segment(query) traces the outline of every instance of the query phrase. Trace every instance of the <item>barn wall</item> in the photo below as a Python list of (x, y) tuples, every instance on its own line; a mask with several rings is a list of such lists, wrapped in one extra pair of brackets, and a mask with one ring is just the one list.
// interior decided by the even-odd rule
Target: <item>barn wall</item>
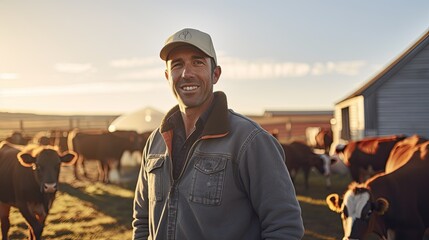
[(364, 118), (365, 120), (364, 137), (378, 136), (378, 109), (377, 98), (378, 96), (376, 92), (364, 97), (364, 113), (365, 111)]
[(307, 112), (302, 114), (287, 115), (265, 116), (248, 116), (257, 122), (267, 131), (271, 133), (276, 133), (278, 140), (283, 143), (287, 143), (292, 141), (296, 141), (309, 142), (309, 139), (307, 139), (307, 129), (312, 128), (325, 128), (327, 129), (332, 128), (330, 122), (333, 117), (332, 110), (330, 113), (322, 114), (312, 114), (311, 112)]
[(377, 90), (378, 120), (378, 135), (403, 134), (411, 135), (418, 134), (429, 138), (429, 49), (429, 44), (420, 52)]
[[(350, 140), (358, 140), (363, 138), (364, 136), (365, 123), (364, 120), (364, 103), (362, 95), (354, 98), (349, 99), (340, 103), (335, 106), (335, 123), (333, 126), (333, 132), (334, 144), (342, 144)], [(341, 139), (341, 132), (343, 128), (342, 123), (342, 109), (348, 107), (349, 109), (349, 117), (350, 135), (351, 139)]]

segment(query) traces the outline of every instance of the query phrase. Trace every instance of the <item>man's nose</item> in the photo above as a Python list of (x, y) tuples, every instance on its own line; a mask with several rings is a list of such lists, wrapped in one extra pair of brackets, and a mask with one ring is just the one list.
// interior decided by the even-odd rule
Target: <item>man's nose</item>
[(191, 65), (189, 64), (185, 64), (182, 72), (182, 78), (186, 78), (185, 79), (192, 75), (193, 74), (193, 70)]

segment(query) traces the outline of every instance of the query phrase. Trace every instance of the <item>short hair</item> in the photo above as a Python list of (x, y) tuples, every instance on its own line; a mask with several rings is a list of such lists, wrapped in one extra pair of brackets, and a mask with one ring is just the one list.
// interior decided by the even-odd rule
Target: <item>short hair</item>
[(217, 66), (215, 60), (211, 57), (210, 56), (211, 64), (211, 73), (213, 74), (215, 69), (216, 69)]

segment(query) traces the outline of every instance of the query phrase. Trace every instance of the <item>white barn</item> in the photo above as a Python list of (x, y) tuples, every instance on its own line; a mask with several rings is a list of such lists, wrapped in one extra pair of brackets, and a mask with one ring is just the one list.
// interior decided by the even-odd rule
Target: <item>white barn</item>
[(390, 64), (364, 85), (353, 93), (342, 100), (335, 105), (334, 117), (337, 123), (333, 125), (334, 139), (334, 143), (342, 143), (352, 140), (358, 140), (365, 137), (398, 134), (405, 134), (407, 135), (418, 134), (429, 138), (429, 29), (414, 43), (400, 55)]

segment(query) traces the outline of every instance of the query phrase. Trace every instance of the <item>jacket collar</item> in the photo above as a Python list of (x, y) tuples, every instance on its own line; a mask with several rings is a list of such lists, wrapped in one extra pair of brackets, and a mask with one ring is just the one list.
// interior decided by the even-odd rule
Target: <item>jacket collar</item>
[[(230, 129), (230, 125), (228, 119), (228, 112), (227, 99), (224, 93), (219, 91), (214, 93), (214, 103), (212, 111), (209, 115), (202, 134), (202, 139), (221, 137), (227, 135)], [(171, 123), (167, 120), (175, 113), (180, 110), (178, 105), (174, 106), (166, 115), (162, 121), (160, 128), (160, 132), (163, 133), (170, 131), (173, 127)]]

